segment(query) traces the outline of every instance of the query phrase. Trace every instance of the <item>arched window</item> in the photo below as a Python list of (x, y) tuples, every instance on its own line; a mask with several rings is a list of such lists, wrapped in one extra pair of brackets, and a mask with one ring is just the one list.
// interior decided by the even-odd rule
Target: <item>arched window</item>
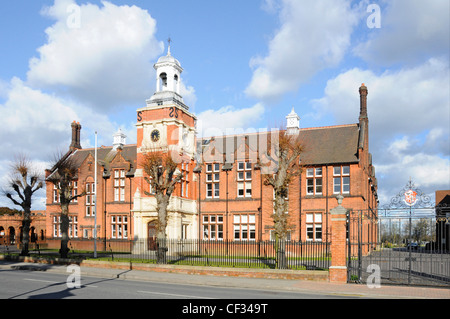
[(161, 85), (160, 86), (162, 91), (167, 90), (168, 83), (167, 74), (165, 73), (161, 73), (160, 76), (160, 81)]
[(175, 75), (174, 78), (174, 86), (173, 90), (177, 92), (178, 94), (179, 82), (178, 84), (179, 79), (178, 75)]
[(15, 231), (14, 227), (10, 226), (12, 227), (9, 227), (8, 231), (9, 235), (9, 244), (13, 245), (14, 243), (15, 245)]
[(35, 231), (35, 227), (31, 227), (30, 230), (31, 234), (30, 232), (30, 242), (34, 242), (32, 243), (36, 242), (37, 238), (36, 232)]

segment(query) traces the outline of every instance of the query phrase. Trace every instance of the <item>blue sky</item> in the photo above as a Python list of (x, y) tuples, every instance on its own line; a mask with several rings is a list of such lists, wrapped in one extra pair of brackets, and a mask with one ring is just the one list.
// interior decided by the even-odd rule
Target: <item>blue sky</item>
[[(35, 1), (16, 0), (2, 3), (0, 14), (0, 150), (0, 182), (5, 185), (8, 164), (18, 152), (26, 153), (40, 169), (46, 168), (56, 149), (66, 150), (70, 142), (70, 123), (74, 120), (82, 122), (82, 147), (92, 147), (94, 132), (98, 131), (100, 144), (111, 145), (114, 132), (120, 127), (128, 136), (127, 143), (135, 143), (136, 109), (143, 106), (155, 91), (153, 63), (167, 52), (167, 38), (173, 39), (171, 52), (182, 64), (183, 97), (201, 124), (201, 135), (209, 136), (226, 129), (255, 130), (282, 125), (293, 106), (301, 118), (300, 127), (310, 127), (356, 123), (359, 115), (359, 86), (364, 82), (369, 88), (368, 107), (370, 126), (370, 147), (376, 168), (381, 202), (386, 202), (412, 178), (426, 193), (433, 194), (436, 189), (450, 189), (449, 140), (450, 115), (449, 74), (449, 2), (445, 0), (422, 1), (418, 0), (370, 1), (331, 0), (171, 1), (118, 0), (102, 1), (59, 0)], [(42, 191), (33, 209), (42, 209)], [(2, 197), (0, 206), (12, 206)]]

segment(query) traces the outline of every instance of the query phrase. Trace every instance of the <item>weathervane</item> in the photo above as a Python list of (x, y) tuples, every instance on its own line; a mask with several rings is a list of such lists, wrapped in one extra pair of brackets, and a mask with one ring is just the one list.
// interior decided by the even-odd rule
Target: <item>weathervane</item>
[(167, 41), (168, 43), (168, 56), (171, 56), (171, 49), (170, 51), (172, 40), (170, 36)]

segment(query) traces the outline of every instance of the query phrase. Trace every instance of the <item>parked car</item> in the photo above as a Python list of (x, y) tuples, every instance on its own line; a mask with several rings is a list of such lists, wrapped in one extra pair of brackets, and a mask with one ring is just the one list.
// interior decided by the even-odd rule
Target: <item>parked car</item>
[(418, 250), (419, 246), (418, 243), (411, 243), (407, 245), (407, 249), (410, 250), (408, 249), (414, 250)]

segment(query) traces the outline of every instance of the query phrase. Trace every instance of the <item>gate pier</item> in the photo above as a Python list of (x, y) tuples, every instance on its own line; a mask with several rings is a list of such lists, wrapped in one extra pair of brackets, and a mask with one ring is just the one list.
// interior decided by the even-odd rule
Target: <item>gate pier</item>
[(331, 219), (331, 265), (329, 268), (329, 276), (330, 282), (334, 282), (347, 283), (346, 247), (346, 234), (347, 210), (342, 205), (343, 196), (338, 194), (337, 199), (339, 205), (330, 211)]

